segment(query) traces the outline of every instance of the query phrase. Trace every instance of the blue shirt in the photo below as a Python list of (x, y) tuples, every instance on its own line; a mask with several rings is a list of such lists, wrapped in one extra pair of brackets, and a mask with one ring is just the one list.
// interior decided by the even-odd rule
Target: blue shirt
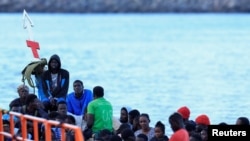
[(88, 104), (89, 104), (89, 102), (93, 100), (93, 95), (91, 90), (85, 89), (84, 88), (84, 93), (80, 98), (76, 98), (75, 96), (75, 92), (73, 92), (67, 95), (66, 101), (67, 103), (67, 108), (68, 112), (69, 112), (75, 115), (84, 115), (85, 109), (86, 109)]

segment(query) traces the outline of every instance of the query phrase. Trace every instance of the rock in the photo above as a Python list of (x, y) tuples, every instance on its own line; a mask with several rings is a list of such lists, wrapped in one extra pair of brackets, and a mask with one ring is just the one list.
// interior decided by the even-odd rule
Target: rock
[(102, 12), (107, 13), (125, 13), (132, 12), (137, 13), (144, 12), (142, 13), (149, 12), (209, 12), (250, 12), (250, 0), (0, 0), (0, 12), (22, 12), (24, 8), (27, 12), (38, 12), (61, 13), (98, 13)]

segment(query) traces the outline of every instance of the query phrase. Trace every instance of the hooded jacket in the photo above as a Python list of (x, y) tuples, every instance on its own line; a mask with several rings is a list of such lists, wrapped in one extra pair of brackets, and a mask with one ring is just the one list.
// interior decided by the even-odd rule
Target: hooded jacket
[[(61, 68), (61, 64), (60, 57), (56, 54), (53, 54), (49, 60), (48, 65), (48, 70), (46, 70), (43, 74), (42, 80), (43, 82), (43, 89), (45, 97), (45, 98), (41, 100), (43, 101), (49, 98), (50, 97), (59, 98), (61, 99), (62, 97), (65, 101), (68, 92), (69, 84), (69, 72), (66, 70)], [(50, 64), (53, 59), (57, 61), (58, 63), (58, 67), (56, 71), (58, 75), (57, 78), (57, 88), (56, 86), (53, 90), (52, 87), (52, 79), (51, 75), (52, 69), (50, 65)]]

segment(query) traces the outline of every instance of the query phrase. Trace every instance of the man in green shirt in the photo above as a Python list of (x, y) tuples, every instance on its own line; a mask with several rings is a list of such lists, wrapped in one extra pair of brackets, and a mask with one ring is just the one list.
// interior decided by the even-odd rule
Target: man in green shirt
[(87, 127), (92, 130), (95, 135), (95, 138), (97, 138), (100, 131), (104, 129), (106, 129), (112, 132), (113, 132), (113, 120), (112, 122), (113, 116), (113, 109), (111, 103), (104, 98), (104, 91), (103, 87), (99, 86), (97, 86), (93, 88), (93, 90), (94, 100), (89, 103), (87, 109)]

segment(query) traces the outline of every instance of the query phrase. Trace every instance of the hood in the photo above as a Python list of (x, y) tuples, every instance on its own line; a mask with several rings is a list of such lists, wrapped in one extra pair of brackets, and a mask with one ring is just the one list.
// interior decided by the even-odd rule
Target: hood
[(126, 113), (128, 113), (132, 110), (131, 107), (127, 106), (123, 106), (121, 109), (121, 110), (124, 109), (128, 112)]
[(48, 63), (48, 70), (51, 70), (51, 68), (49, 64), (50, 64), (50, 63), (53, 59), (57, 61), (59, 65), (58, 68), (59, 70), (61, 68), (61, 64), (60, 57), (56, 54), (55, 54), (51, 56)]

